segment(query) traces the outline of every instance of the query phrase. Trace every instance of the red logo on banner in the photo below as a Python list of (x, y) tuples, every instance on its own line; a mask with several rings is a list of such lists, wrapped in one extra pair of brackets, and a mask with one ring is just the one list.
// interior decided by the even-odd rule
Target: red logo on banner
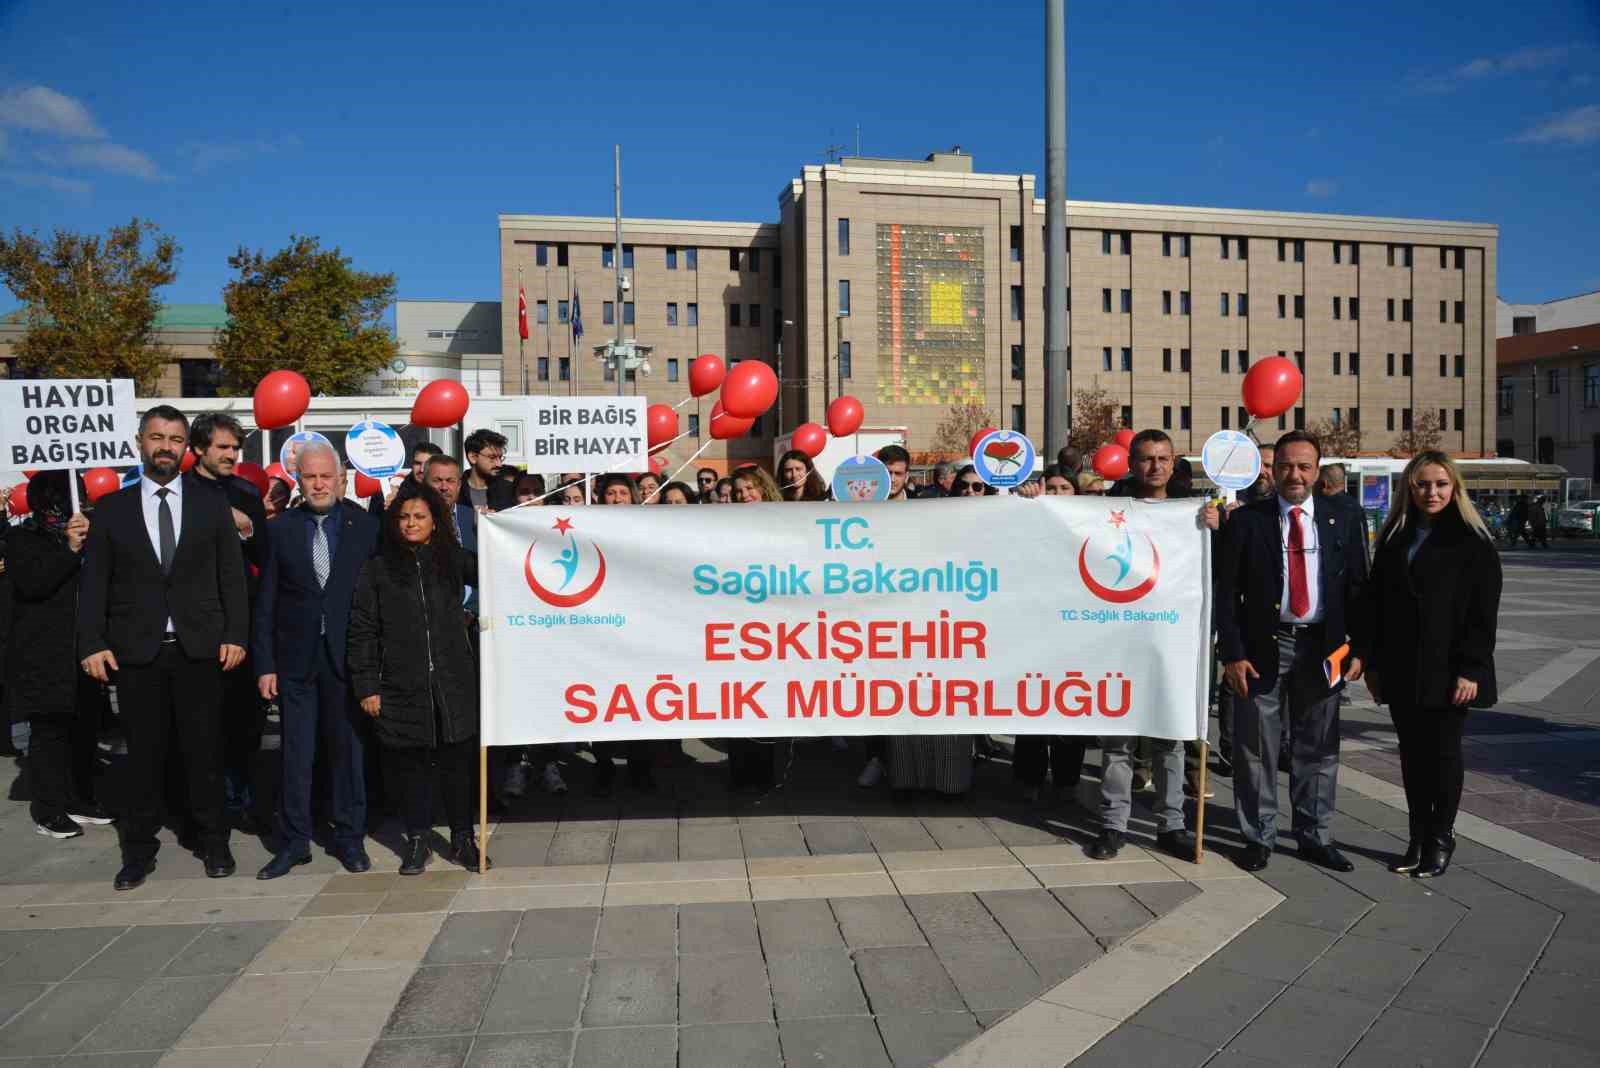
[(1107, 522), (1119, 533), (1111, 546), (1112, 551), (1096, 558), (1116, 564), (1116, 573), (1109, 583), (1097, 580), (1089, 566), (1088, 550), (1094, 538), (1086, 539), (1080, 550), (1078, 565), (1081, 579), (1090, 592), (1102, 600), (1115, 604), (1130, 604), (1149, 594), (1156, 587), (1160, 570), (1160, 556), (1154, 542), (1147, 534), (1142, 536), (1149, 549), (1149, 573), (1140, 581), (1129, 582), (1138, 578), (1134, 565), (1136, 544), (1131, 533), (1123, 528), (1127, 521), (1125, 511), (1114, 511)]
[(534, 551), (539, 539), (532, 541), (525, 555), (524, 572), (526, 581), (531, 591), (544, 602), (556, 607), (569, 608), (586, 603), (598, 593), (606, 579), (606, 563), (602, 550), (591, 542), (596, 560), (594, 576), (587, 585), (572, 592), (566, 592), (572, 585), (584, 563), (583, 554), (576, 539), (570, 534), (573, 524), (563, 516), (552, 527), (559, 534), (566, 534), (566, 545), (551, 559), (542, 561), (536, 566), (542, 570), (553, 570), (550, 586), (541, 582), (536, 572)]

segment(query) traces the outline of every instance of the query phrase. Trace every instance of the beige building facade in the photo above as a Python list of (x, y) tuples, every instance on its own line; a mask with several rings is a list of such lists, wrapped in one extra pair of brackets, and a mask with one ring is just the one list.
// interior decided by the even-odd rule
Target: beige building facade
[[(1044, 209), (1032, 176), (977, 173), (970, 156), (951, 151), (916, 161), (855, 159), (806, 168), (780, 192), (777, 224), (624, 219), (624, 267), (631, 286), (621, 314), (625, 335), (653, 347), (652, 374), (624, 386), (670, 404), (687, 397), (687, 362), (703, 352), (779, 364), (781, 340), (782, 421), (770, 413), (746, 438), (707, 449), (708, 460), (772, 459), (773, 438), (806, 420), (822, 422), (828, 402), (842, 391), (863, 401), (871, 427), (906, 427), (909, 448), (925, 452), (954, 403), (980, 402), (998, 424), (1039, 436), (1043, 427)], [(1282, 354), (1300, 363), (1306, 380), (1301, 405), (1280, 420), (1284, 428), (1327, 421), (1360, 426), (1364, 451), (1382, 452), (1427, 412), (1443, 424), (1443, 445), (1462, 456), (1492, 455), (1495, 438), (1495, 303), (1497, 226), (1485, 224), (1068, 201), (1070, 391), (1105, 389), (1122, 405), (1129, 426), (1166, 428), (1183, 451), (1195, 452), (1212, 431), (1241, 425), (1240, 388), (1246, 368), (1261, 357)], [(502, 310), (507, 392), (518, 392), (526, 365), (529, 392), (597, 393), (616, 389), (591, 351), (616, 335), (604, 306), (615, 299), (612, 219), (504, 214), (500, 217)], [(518, 286), (526, 289), (531, 337), (516, 352)], [(584, 337), (574, 343), (570, 320), (573, 297), (581, 297)], [(711, 398), (684, 406), (707, 432)], [(1276, 420), (1256, 429), (1263, 438), (1280, 431)]]

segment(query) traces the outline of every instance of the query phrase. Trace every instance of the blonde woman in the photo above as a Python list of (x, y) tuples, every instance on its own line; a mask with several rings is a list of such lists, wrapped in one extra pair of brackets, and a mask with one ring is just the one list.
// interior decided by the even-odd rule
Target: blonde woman
[(1100, 475), (1092, 471), (1083, 471), (1077, 475), (1076, 487), (1078, 495), (1105, 495), (1106, 489), (1104, 480)]
[(1490, 532), (1467, 497), (1456, 465), (1441, 451), (1425, 451), (1411, 460), (1403, 474), (1403, 488), (1381, 531), (1369, 585), (1368, 605), (1371, 643), (1367, 681), (1376, 702), (1387, 703), (1398, 734), (1404, 784), (1410, 815), (1410, 839), (1405, 856), (1389, 866), (1391, 871), (1425, 879), (1445, 874), (1455, 847), (1453, 828), (1463, 784), (1462, 735), (1468, 708), (1492, 707), (1497, 699), (1494, 653), (1503, 574)]
[(737, 469), (733, 476), (732, 503), (782, 502), (783, 498), (774, 480), (762, 469), (753, 465)]

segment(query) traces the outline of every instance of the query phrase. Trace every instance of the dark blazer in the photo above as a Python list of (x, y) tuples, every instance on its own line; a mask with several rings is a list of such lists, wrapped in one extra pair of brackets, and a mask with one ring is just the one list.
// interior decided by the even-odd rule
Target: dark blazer
[(1359, 529), (1362, 535), (1363, 551), (1370, 557), (1370, 546), (1367, 540), (1366, 516), (1357, 499), (1346, 491), (1330, 495), (1317, 495), (1316, 500), (1316, 508), (1332, 507), (1337, 510), (1334, 514)]
[[(279, 674), (294, 678), (307, 678), (315, 668), (317, 643), (325, 638), (334, 668), (342, 679), (345, 674), (346, 632), (355, 583), (363, 564), (377, 549), (380, 524), (355, 503), (342, 500), (335, 504), (334, 519), (339, 525), (327, 586), (318, 586), (310, 549), (311, 533), (304, 508), (294, 509), (266, 525), (270, 546), (256, 602), (252, 658), (255, 675)], [(326, 634), (321, 634), (321, 622), (326, 619)]]
[(1411, 562), (1407, 560), (1412, 531), (1400, 531), (1378, 546), (1367, 601), (1373, 669), (1377, 670), (1380, 697), (1387, 703), (1411, 704), (1426, 708), (1449, 707), (1456, 678), (1463, 677), (1477, 683), (1480, 690), (1471, 707), (1492, 707), (1498, 700), (1494, 655), (1502, 575), (1499, 554), (1491, 542), (1470, 529), (1452, 508), (1441, 517)]
[[(253, 526), (253, 532), (250, 538), (240, 541), (245, 563), (259, 572), (265, 566), (267, 554), (266, 514), (261, 495), (254, 484), (238, 476), (231, 476), (225, 480), (208, 479), (203, 476), (195, 476), (193, 484), (221, 491), (229, 506), (240, 510), (249, 518)], [(255, 581), (247, 569), (247, 583), (253, 596)]]
[(169, 615), (184, 653), (191, 658), (216, 658), (221, 644), (248, 645), (249, 617), (241, 544), (226, 499), (191, 474), (184, 474), (182, 512), (172, 573), (164, 576), (143, 519), (140, 482), (99, 499), (83, 551), (77, 632), (79, 659), (110, 649), (122, 665), (151, 663), (159, 654)]
[[(1269, 691), (1277, 684), (1278, 662), (1275, 633), (1279, 623), (1285, 586), (1282, 536), (1279, 524), (1277, 495), (1241, 506), (1230, 513), (1217, 541), (1215, 614), (1219, 659), (1225, 663), (1248, 659), (1260, 676), (1249, 683), (1251, 696)], [(1320, 500), (1315, 504), (1320, 598), (1323, 615), (1323, 657), (1349, 640), (1353, 656), (1363, 656), (1365, 637), (1360, 606), (1367, 578), (1367, 561), (1363, 528), (1353, 522), (1346, 510), (1324, 506)], [(1324, 693), (1329, 692), (1319, 670), (1315, 678), (1300, 680)]]

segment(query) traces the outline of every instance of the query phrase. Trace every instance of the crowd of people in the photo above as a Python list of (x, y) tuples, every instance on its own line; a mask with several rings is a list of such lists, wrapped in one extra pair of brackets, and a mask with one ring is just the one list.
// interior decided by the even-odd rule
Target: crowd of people
[[(512, 507), (824, 502), (831, 494), (810, 456), (791, 450), (774, 467), (700, 468), (693, 484), (618, 473), (543, 478), (505, 465), (506, 438), (485, 429), (467, 435), (459, 460), (428, 441), (414, 447), (409, 475), (363, 503), (347, 499), (344, 465), (332, 446), (310, 442), (299, 452), (296, 483), (275, 479), (264, 493), (234, 473), (247, 433), (225, 413), (195, 418), (158, 404), (139, 421), (140, 479), (74, 513), (66, 472), (42, 472), (28, 484), (28, 518), (8, 526), (0, 562), (0, 619), (9, 626), (4, 692), (12, 723), (25, 723), (31, 814), (39, 835), (75, 838), (83, 825), (117, 823), (122, 855), (116, 888), (138, 887), (155, 866), (164, 814), (210, 878), (233, 874), (232, 830), (263, 830), (274, 851), (258, 879), (287, 875), (322, 842), (349, 872), (370, 870), (366, 838), (388, 807), (400, 815), (402, 875), (427, 869), (438, 796), (449, 831), (447, 858), (472, 871), (487, 863), (473, 829), (480, 781), (477, 618), (478, 516)], [(1501, 578), (1496, 550), (1448, 455), (1426, 451), (1411, 460), (1370, 562), (1365, 517), (1311, 435), (1293, 430), (1262, 450), (1262, 478), (1236, 502), (1203, 501), (1197, 512), (1214, 543), (1217, 770), (1232, 779), (1246, 871), (1266, 868), (1277, 846), (1280, 768), (1289, 772), (1290, 827), (1303, 859), (1340, 871), (1353, 867), (1333, 839), (1342, 689), (1363, 678), (1396, 722), (1411, 820), (1410, 846), (1393, 871), (1430, 878), (1448, 869), (1462, 781), (1461, 737), (1467, 709), (1495, 703), (1494, 638)], [(1200, 799), (1197, 744), (1157, 738), (1102, 737), (1097, 834), (1088, 856), (1109, 861), (1125, 846), (1134, 793), (1151, 786), (1158, 847), (1183, 858), (1194, 855), (1185, 797)], [(973, 790), (974, 758), (993, 743), (985, 736), (897, 735), (867, 738), (857, 785), (959, 800)], [(1020, 496), (1108, 495), (1155, 501), (1199, 496), (1191, 467), (1162, 430), (1134, 435), (1128, 477), (1108, 484), (1070, 447), (1017, 491)], [(1029, 803), (1078, 787), (1089, 737), (1024, 735), (1015, 741), (1012, 771)], [(496, 800), (523, 797), (535, 771), (545, 792), (563, 794), (574, 753), (556, 745), (491, 750), (486, 773)], [(906, 448), (890, 444), (877, 452), (890, 477), (890, 500), (994, 495), (971, 464), (940, 464), (917, 486)], [(666, 742), (592, 744), (594, 793), (612, 795), (620, 759), (632, 790), (653, 791)], [(727, 744), (729, 787), (764, 792), (782, 784), (782, 741), (749, 739)], [(94, 750), (112, 692), (127, 757), (116, 815), (96, 800)], [(276, 710), (282, 761), (271, 828), (252, 826), (253, 773), (270, 708)]]

